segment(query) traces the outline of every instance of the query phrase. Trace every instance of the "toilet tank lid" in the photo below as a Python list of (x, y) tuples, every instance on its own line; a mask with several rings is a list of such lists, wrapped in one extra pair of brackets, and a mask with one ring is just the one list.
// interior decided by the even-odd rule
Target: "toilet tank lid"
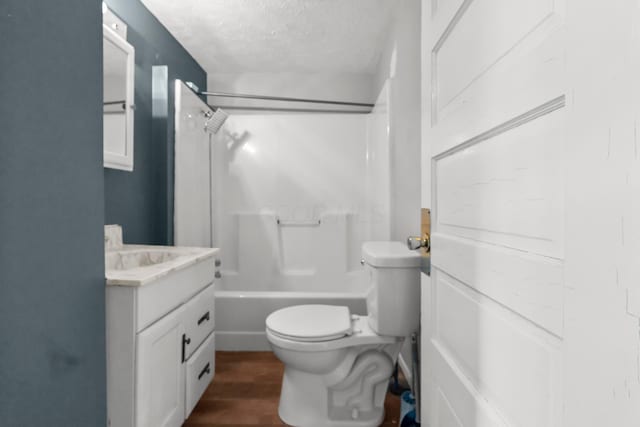
[(382, 242), (365, 242), (362, 247), (363, 260), (368, 264), (375, 267), (402, 268), (420, 267), (421, 263), (421, 257), (419, 252), (408, 248), (406, 244), (399, 242), (380, 241)]
[(344, 306), (322, 305), (299, 305), (285, 308), (276, 311), (270, 314), (266, 320), (266, 325), (268, 329), (282, 336), (291, 337), (292, 339), (311, 340), (319, 340), (334, 339), (338, 337), (342, 337), (351, 333), (351, 319), (349, 307)]

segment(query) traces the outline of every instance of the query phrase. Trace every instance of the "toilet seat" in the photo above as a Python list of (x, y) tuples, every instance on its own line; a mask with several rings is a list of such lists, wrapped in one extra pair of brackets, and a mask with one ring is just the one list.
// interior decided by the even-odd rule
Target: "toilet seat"
[(361, 316), (353, 315), (351, 321), (351, 325), (352, 333), (335, 339), (322, 341), (305, 341), (290, 337), (286, 337), (273, 331), (267, 327), (266, 332), (267, 339), (271, 344), (284, 349), (310, 353), (328, 351), (349, 347), (369, 345), (380, 345), (391, 344), (403, 341), (404, 338), (398, 337), (378, 335), (370, 328), (367, 316)]
[(284, 339), (305, 342), (318, 342), (335, 340), (352, 334), (352, 327), (350, 311), (347, 306), (317, 305), (301, 305), (284, 308), (271, 313), (266, 320), (266, 326), (268, 331), (277, 336)]

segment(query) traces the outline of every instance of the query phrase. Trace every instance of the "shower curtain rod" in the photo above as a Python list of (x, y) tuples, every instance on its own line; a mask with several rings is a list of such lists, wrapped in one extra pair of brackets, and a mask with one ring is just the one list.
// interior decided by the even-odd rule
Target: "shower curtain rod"
[(338, 105), (373, 108), (375, 104), (338, 101), (322, 100), (314, 99), (298, 98), (284, 97), (268, 96), (248, 94), (200, 91), (199, 94), (209, 96), (223, 97), (232, 98), (253, 99), (291, 102), (314, 103), (321, 104)]
[(209, 104), (208, 106), (213, 110), (219, 108), (223, 110), (241, 110), (264, 111), (287, 112), (314, 113), (328, 113), (351, 114), (367, 114), (371, 111), (355, 110), (326, 109), (289, 108), (268, 107), (232, 106), (226, 106), (222, 105), (218, 106), (213, 106)]

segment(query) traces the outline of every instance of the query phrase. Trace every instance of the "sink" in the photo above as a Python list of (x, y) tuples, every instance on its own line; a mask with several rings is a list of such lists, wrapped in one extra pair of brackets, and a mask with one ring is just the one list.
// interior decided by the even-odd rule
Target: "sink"
[(174, 251), (152, 248), (144, 248), (142, 249), (137, 249), (114, 251), (107, 252), (105, 258), (105, 267), (107, 271), (112, 270), (128, 270), (136, 268), (145, 267), (164, 263), (175, 260), (186, 255), (178, 251)]
[(211, 264), (211, 281), (213, 277), (213, 259), (220, 251), (216, 248), (207, 248), (189, 247), (122, 244), (122, 227), (111, 225), (105, 227), (105, 273), (107, 285), (126, 286), (142, 286), (158, 280), (163, 277), (203, 263)]
[(105, 273), (108, 285), (135, 286), (140, 286), (154, 281), (173, 272), (181, 270), (210, 258), (213, 259), (219, 249), (211, 248), (179, 247), (144, 245), (129, 245), (125, 244), (114, 250), (106, 250), (105, 255)]

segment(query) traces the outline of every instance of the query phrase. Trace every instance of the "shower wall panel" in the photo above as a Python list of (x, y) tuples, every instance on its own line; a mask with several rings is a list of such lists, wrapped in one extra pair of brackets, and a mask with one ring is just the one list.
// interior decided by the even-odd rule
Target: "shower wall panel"
[[(388, 185), (374, 188), (370, 182), (388, 182), (389, 168), (380, 168), (384, 160), (371, 161), (373, 152), (368, 140), (373, 129), (386, 129), (385, 124), (372, 127), (370, 115), (327, 114), (299, 114), (243, 115), (233, 114), (214, 140), (213, 170), (214, 182), (214, 245), (223, 249), (224, 286), (229, 289), (266, 290), (285, 287), (292, 290), (324, 289), (323, 283), (339, 279), (342, 283), (346, 274), (359, 274), (360, 247), (362, 242), (385, 234), (383, 230), (388, 230), (388, 215), (380, 215), (388, 206), (380, 207), (380, 192), (388, 192)], [(388, 150), (379, 150), (385, 144), (383, 135), (375, 149), (378, 156), (388, 156)]]

